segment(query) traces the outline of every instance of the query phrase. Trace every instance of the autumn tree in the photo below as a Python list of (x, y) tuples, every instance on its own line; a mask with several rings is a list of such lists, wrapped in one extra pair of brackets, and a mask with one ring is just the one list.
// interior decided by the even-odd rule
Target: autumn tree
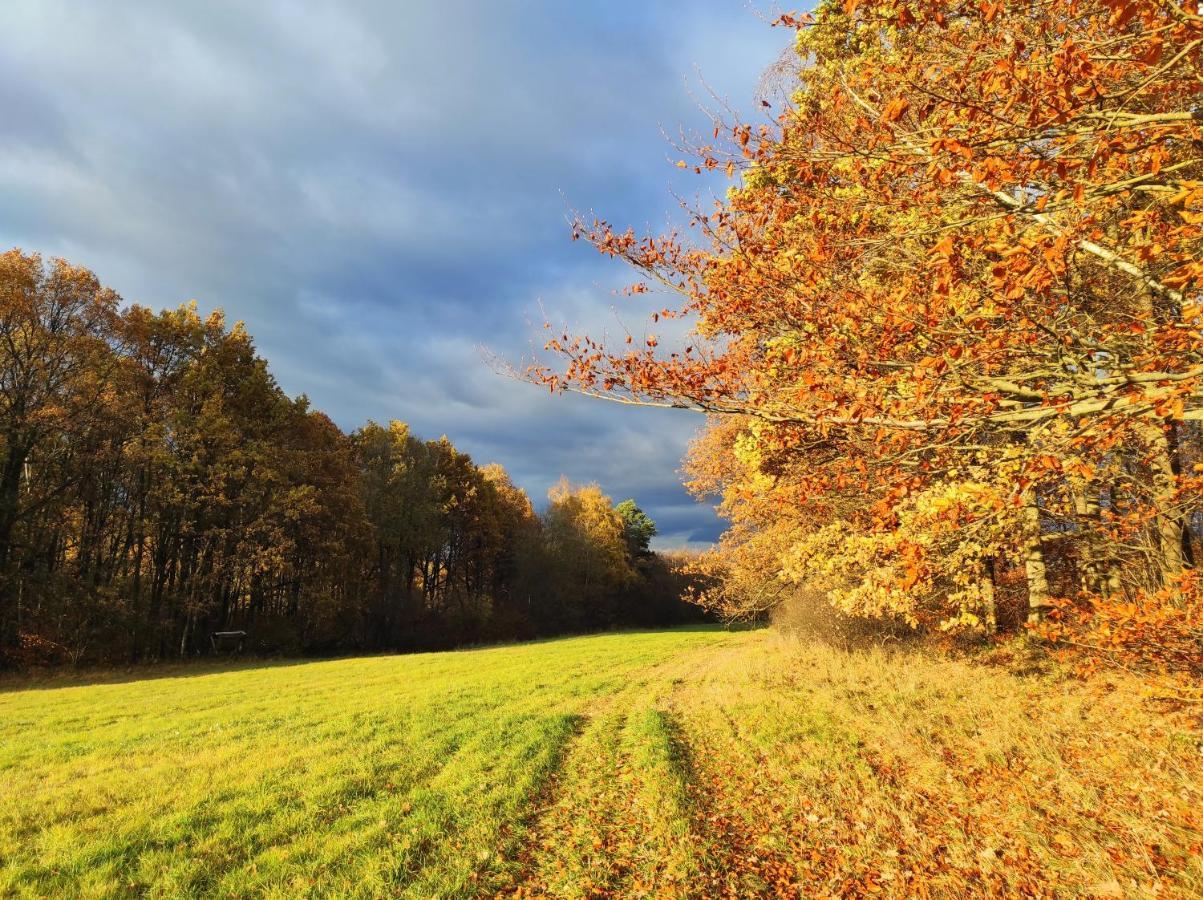
[(516, 485), (500, 464), (492, 463), (481, 467), (481, 474), (489, 490), (488, 529), (493, 538), (488, 542), (492, 552), (487, 566), (488, 592), (493, 604), (492, 617), (502, 630), (514, 636), (529, 636), (537, 631), (530, 617), (530, 597), (541, 590), (538, 567), (538, 546), (542, 538), (541, 525), (526, 491)]
[(677, 295), (655, 317), (684, 316), (695, 323), (688, 345), (665, 349), (655, 336), (616, 349), (585, 337), (553, 336), (547, 346), (565, 362), (532, 371), (544, 383), (632, 403), (687, 407), (731, 422), (694, 451), (699, 483), (720, 491), (736, 525), (725, 542), (768, 564), (763, 603), (781, 582), (832, 581), (832, 600), (851, 611), (946, 627), (992, 628), (1004, 573), (1021, 568), (1030, 617), (1038, 621), (1062, 598), (1153, 606), (1155, 596), (1174, 596), (1184, 622), (1200, 601), (1182, 578), (1191, 561), (1199, 493), (1188, 449), (1201, 408), (1199, 121), (1195, 111), (1203, 21), (1188, 4), (1059, 0), (1038, 6), (958, 0), (917, 5), (891, 0), (820, 4), (814, 15), (781, 17), (796, 33), (797, 63), (784, 112), (771, 124), (729, 127), (730, 142), (694, 146), (698, 171), (723, 170), (741, 180), (714, 209), (692, 211), (698, 241), (679, 235), (640, 237), (602, 222), (577, 222), (576, 233), (641, 273), (632, 295)]
[(57, 501), (78, 479), (90, 456), (98, 451), (103, 440), (106, 408), (111, 404), (115, 361), (108, 339), (117, 314), (118, 296), (101, 286), (92, 274), (58, 259), (46, 264), (39, 255), (12, 250), (0, 256), (0, 539), (0, 642), (7, 642), (19, 628), (22, 613), (19, 568), (27, 563), (22, 553), (28, 537), (17, 530), (33, 528), (32, 519)]
[(543, 533), (547, 550), (546, 577), (549, 599), (554, 606), (547, 614), (560, 618), (565, 627), (577, 629), (615, 624), (618, 592), (635, 578), (628, 553), (623, 518), (597, 484), (575, 486), (563, 479), (549, 491), (549, 506), (543, 517)]

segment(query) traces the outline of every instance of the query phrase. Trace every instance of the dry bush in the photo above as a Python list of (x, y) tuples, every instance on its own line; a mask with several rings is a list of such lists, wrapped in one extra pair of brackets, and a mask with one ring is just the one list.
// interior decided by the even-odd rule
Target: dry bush
[(824, 590), (812, 585), (802, 585), (788, 594), (770, 613), (770, 621), (773, 627), (786, 636), (808, 641), (815, 641), (847, 649), (868, 647), (890, 642), (911, 641), (917, 639), (917, 634), (899, 620), (871, 619), (847, 615), (833, 606)]

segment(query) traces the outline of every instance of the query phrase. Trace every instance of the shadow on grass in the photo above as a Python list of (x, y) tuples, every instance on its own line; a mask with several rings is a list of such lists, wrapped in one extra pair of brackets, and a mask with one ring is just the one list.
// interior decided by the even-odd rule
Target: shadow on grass
[(413, 650), (302, 657), (197, 657), (192, 659), (141, 663), (123, 667), (71, 669), (47, 669), (24, 673), (18, 672), (0, 673), (0, 694), (89, 686), (126, 684), (151, 680), (201, 677), (261, 669), (274, 669), (356, 659), (376, 659), (400, 656), (423, 656), (442, 653), (473, 653), (520, 647), (545, 645), (567, 640), (597, 637), (679, 633), (714, 633), (751, 630), (764, 627), (760, 625), (699, 623), (672, 627), (583, 632), (516, 641), (468, 644), (453, 649)]
[(738, 868), (743, 856), (765, 855), (764, 850), (753, 849), (753, 837), (723, 807), (713, 785), (704, 778), (678, 713), (660, 712), (666, 739), (669, 764), (680, 781), (694, 850), (697, 869), (694, 876), (699, 886), (704, 884), (715, 894), (723, 894), (727, 875)]
[(6, 673), (0, 676), (0, 695), (12, 693), (91, 686), (126, 684), (152, 680), (185, 678), (224, 674), (258, 669), (291, 667), (333, 661), (331, 657), (313, 658), (222, 658), (205, 657), (191, 660), (135, 664), (124, 668), (69, 669), (53, 669), (24, 673)]

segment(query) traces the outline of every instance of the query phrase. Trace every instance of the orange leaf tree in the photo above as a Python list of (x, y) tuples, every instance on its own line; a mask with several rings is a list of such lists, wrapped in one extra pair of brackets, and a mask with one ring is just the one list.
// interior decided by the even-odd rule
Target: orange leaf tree
[(729, 140), (696, 147), (699, 169), (741, 171), (741, 181), (712, 209), (693, 211), (692, 235), (638, 236), (600, 221), (578, 222), (574, 233), (639, 271), (638, 297), (650, 285), (679, 299), (657, 315), (688, 317), (694, 329), (687, 347), (607, 346), (586, 336), (553, 338), (546, 345), (560, 361), (529, 370), (543, 383), (625, 402), (690, 408), (713, 416), (713, 432), (696, 446), (693, 463), (698, 488), (720, 491), (734, 523), (727, 548), (767, 548), (753, 569), (786, 585), (820, 579), (847, 610), (957, 627), (992, 627), (1000, 570), (1022, 568), (1032, 618), (1041, 619), (1057, 595), (1150, 597), (1192, 564), (1199, 493), (1185, 488), (1203, 414), (1203, 341), (1199, 285), (1203, 196), (1198, 99), (1203, 20), (1185, 3), (1052, 0), (1043, 3), (869, 0), (821, 4), (813, 15), (781, 17), (796, 32), (797, 66), (787, 109), (772, 126), (733, 125)]

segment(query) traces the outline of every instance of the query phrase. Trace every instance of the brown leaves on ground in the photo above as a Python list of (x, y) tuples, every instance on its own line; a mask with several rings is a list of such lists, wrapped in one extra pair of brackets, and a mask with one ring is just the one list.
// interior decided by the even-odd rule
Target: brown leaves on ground
[[(534, 869), (522, 893), (544, 896), (1062, 896), (1191, 896), (1203, 891), (1203, 757), (1199, 711), (1158, 709), (1135, 679), (1079, 681), (1047, 675), (1035, 678), (917, 653), (855, 652), (760, 638), (715, 658), (688, 680), (648, 685), (639, 711), (610, 713), (591, 722), (562, 774), (560, 797), (538, 822)], [(643, 736), (632, 736), (648, 715), (658, 718), (673, 747), (672, 768), (634, 766)], [(664, 802), (665, 783), (681, 789), (675, 802)]]

